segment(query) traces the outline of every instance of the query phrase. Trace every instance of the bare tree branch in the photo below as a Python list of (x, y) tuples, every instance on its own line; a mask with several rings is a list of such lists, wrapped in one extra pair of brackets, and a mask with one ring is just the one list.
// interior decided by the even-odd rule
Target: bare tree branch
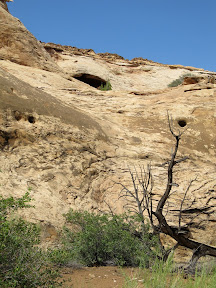
[(179, 211), (179, 228), (178, 228), (180, 232), (181, 228), (181, 224), (182, 212), (182, 208), (187, 194), (192, 184), (196, 179), (192, 179), (194, 180), (191, 180), (184, 194), (184, 196), (181, 202), (180, 208)]
[[(121, 197), (125, 197), (128, 201), (128, 205), (140, 215), (144, 224), (144, 214), (146, 211), (152, 227), (155, 234), (163, 233), (172, 237), (177, 242), (176, 247), (179, 245), (187, 248), (193, 250), (193, 255), (190, 262), (190, 265), (187, 267), (188, 271), (194, 268), (199, 258), (206, 255), (216, 257), (216, 247), (215, 247), (190, 239), (190, 227), (197, 225), (201, 227), (201, 224), (204, 220), (199, 221), (199, 223), (195, 224), (194, 220), (203, 213), (209, 214), (215, 211), (208, 211), (215, 205), (198, 208), (193, 208), (194, 201), (192, 201), (186, 209), (183, 209), (183, 205), (185, 204), (187, 195), (192, 186), (193, 183), (196, 179), (191, 180), (187, 188), (181, 201), (180, 208), (177, 210), (171, 210), (169, 206), (169, 200), (170, 196), (177, 192), (176, 190), (172, 192), (173, 187), (178, 187), (179, 185), (173, 181), (173, 170), (174, 166), (183, 162), (189, 159), (187, 156), (176, 160), (180, 139), (184, 132), (177, 131), (178, 133), (174, 132), (173, 121), (168, 113), (168, 122), (171, 135), (175, 138), (175, 145), (170, 160), (162, 164), (161, 166), (168, 164), (167, 171), (167, 182), (165, 190), (158, 203), (157, 203), (155, 211), (153, 211), (153, 179), (151, 171), (151, 166), (149, 165), (146, 171), (142, 166), (140, 169), (140, 176), (136, 169), (134, 174), (129, 168), (130, 175), (133, 185), (133, 190), (131, 191), (125, 186), (119, 183), (122, 187), (122, 193)], [(171, 211), (178, 211), (178, 225), (174, 226), (168, 224), (166, 217)], [(197, 212), (195, 216), (187, 223), (184, 225), (181, 224), (184, 214), (189, 213), (193, 213)], [(192, 192), (197, 191), (205, 186), (211, 180), (207, 181), (198, 188), (193, 190)], [(163, 209), (166, 204), (167, 210), (164, 216)], [(165, 256), (167, 254), (163, 247), (162, 248)], [(211, 199), (216, 199), (213, 195)], [(157, 224), (154, 223), (157, 218)]]

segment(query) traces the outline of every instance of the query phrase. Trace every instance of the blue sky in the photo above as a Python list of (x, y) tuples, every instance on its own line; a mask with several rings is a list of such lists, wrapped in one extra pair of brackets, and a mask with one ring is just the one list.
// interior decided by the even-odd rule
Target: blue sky
[(55, 0), (14, 0), (14, 2), (8, 4), (11, 14), (20, 19), (30, 32), (39, 40), (46, 42), (52, 42), (58, 44), (74, 46), (80, 48), (92, 48), (96, 53), (103, 52), (117, 53), (127, 59), (131, 59), (137, 57), (141, 57), (165, 64), (179, 64), (187, 66), (192, 66), (212, 71), (216, 71), (216, 0), (143, 0), (67, 0), (63, 1)]

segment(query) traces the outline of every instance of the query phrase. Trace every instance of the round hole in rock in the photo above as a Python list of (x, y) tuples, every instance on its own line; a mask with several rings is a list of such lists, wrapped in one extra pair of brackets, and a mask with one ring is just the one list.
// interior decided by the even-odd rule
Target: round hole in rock
[(101, 85), (105, 85), (106, 83), (107, 82), (103, 79), (97, 76), (91, 75), (92, 74), (87, 74), (83, 73), (85, 74), (80, 74), (72, 76), (74, 77), (74, 78), (87, 84), (95, 88), (99, 88)]
[(20, 121), (22, 119), (22, 115), (19, 111), (15, 111), (14, 114), (15, 119), (18, 121)]
[(31, 116), (28, 116), (28, 122), (33, 124), (34, 122), (35, 124), (35, 117)]
[(185, 127), (187, 124), (186, 120), (180, 119), (182, 120), (178, 120), (178, 125), (181, 127)]

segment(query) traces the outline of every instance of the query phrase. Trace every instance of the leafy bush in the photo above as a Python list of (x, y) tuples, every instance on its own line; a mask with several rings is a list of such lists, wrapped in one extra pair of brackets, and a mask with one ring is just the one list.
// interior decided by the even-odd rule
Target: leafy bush
[(20, 218), (10, 220), (11, 212), (20, 208), (30, 207), (27, 203), (31, 200), (27, 192), (22, 198), (14, 199), (13, 197), (7, 198), (0, 197), (0, 287), (4, 288), (8, 287), (12, 288), (13, 287), (55, 287), (56, 281), (57, 273), (47, 268), (47, 260), (42, 251), (37, 246), (39, 243), (39, 228), (35, 224), (26, 222)]
[[(100, 265), (105, 265), (140, 266), (138, 265), (148, 266), (150, 261), (155, 257), (155, 253), (152, 249), (153, 246), (156, 246), (156, 242), (149, 232), (147, 224), (145, 237), (141, 237), (141, 233), (139, 232), (140, 224), (135, 217), (127, 215), (97, 215), (93, 213), (76, 211), (70, 210), (65, 216), (68, 223), (72, 224), (71, 228), (64, 228), (63, 239), (63, 246), (61, 252), (64, 256), (64, 261), (58, 264), (68, 264), (68, 262), (78, 261), (87, 266)], [(54, 250), (54, 262), (60, 258), (58, 252)], [(68, 252), (66, 254), (62, 253), (66, 251)]]
[(102, 83), (101, 86), (99, 88), (100, 90), (105, 91), (112, 90), (112, 86), (109, 80), (106, 82), (107, 83), (103, 85)]
[(177, 79), (171, 82), (168, 86), (169, 87), (176, 87), (182, 84), (184, 80), (185, 77), (188, 77), (193, 75), (189, 73), (187, 74), (183, 74), (185, 75), (181, 76)]

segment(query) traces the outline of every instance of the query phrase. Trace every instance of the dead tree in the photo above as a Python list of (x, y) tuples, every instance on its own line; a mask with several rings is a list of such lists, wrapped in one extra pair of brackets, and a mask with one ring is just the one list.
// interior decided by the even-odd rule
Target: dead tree
[[(153, 179), (150, 164), (145, 171), (145, 168), (141, 168), (138, 174), (136, 168), (134, 174), (129, 168), (129, 170), (133, 185), (133, 189), (129, 189), (121, 183), (119, 183), (122, 187), (122, 192), (120, 197), (124, 197), (127, 201), (126, 207), (127, 205), (128, 210), (133, 211), (139, 214), (144, 225), (146, 213), (149, 220), (154, 234), (159, 235), (163, 233), (174, 239), (177, 243), (174, 248), (181, 246), (185, 247), (193, 251), (193, 254), (189, 264), (185, 269), (186, 272), (191, 273), (195, 271), (196, 264), (200, 257), (207, 256), (211, 256), (216, 257), (216, 247), (215, 247), (190, 239), (190, 230), (194, 223), (193, 218), (186, 225), (182, 225), (183, 205), (186, 199), (187, 194), (193, 183), (197, 179), (191, 180), (185, 192), (179, 209), (177, 210), (178, 214), (178, 225), (174, 226), (170, 225), (167, 219), (167, 213), (164, 208), (172, 194), (173, 187), (178, 187), (178, 184), (174, 183), (173, 178), (173, 170), (175, 166), (187, 160), (189, 157), (184, 157), (177, 160), (177, 154), (181, 137), (183, 133), (181, 132), (175, 133), (173, 128), (172, 119), (168, 116), (169, 129), (175, 141), (175, 146), (171, 155), (171, 159), (162, 165), (168, 165), (167, 170), (167, 184), (164, 192), (157, 204), (158, 205), (153, 205), (154, 198), (153, 187)], [(211, 208), (213, 206), (207, 206), (202, 208), (198, 209), (196, 216)], [(171, 249), (167, 251), (162, 249), (164, 254), (163, 257), (166, 260)], [(188, 210), (194, 210), (191, 204)], [(145, 233), (144, 229), (141, 233)]]

